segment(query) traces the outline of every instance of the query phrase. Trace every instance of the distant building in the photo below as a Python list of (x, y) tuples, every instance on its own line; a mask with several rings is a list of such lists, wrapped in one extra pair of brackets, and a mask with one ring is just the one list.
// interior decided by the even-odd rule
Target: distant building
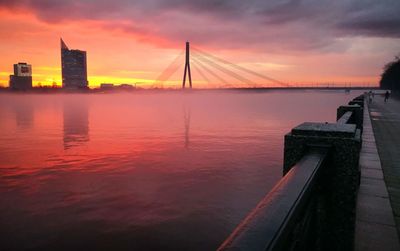
[(120, 84), (119, 87), (125, 89), (131, 89), (135, 87), (130, 84)]
[(11, 89), (16, 90), (27, 90), (32, 88), (32, 68), (29, 64), (19, 62), (21, 63), (15, 64), (14, 65), (14, 75), (10, 75), (10, 80), (9, 85)]
[(100, 85), (100, 89), (105, 90), (117, 90), (115, 91), (124, 90), (131, 90), (137, 87), (130, 84), (122, 84), (116, 85), (112, 83), (101, 83)]
[(62, 82), (63, 88), (87, 88), (88, 86), (87, 74), (86, 51), (76, 50), (70, 50), (61, 38), (61, 52), (62, 74)]
[(101, 83), (100, 86), (101, 89), (110, 89), (114, 88), (114, 84), (110, 83)]

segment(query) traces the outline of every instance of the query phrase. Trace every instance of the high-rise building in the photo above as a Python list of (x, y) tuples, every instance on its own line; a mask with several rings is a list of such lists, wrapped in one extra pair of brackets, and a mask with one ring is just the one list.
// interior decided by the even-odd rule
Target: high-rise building
[(9, 85), (11, 89), (18, 90), (24, 90), (31, 89), (32, 87), (32, 68), (29, 64), (19, 62), (21, 63), (15, 64), (14, 65), (14, 75), (10, 75), (10, 80)]
[(63, 88), (88, 88), (87, 74), (86, 51), (76, 50), (70, 50), (61, 38), (61, 52), (62, 74), (62, 80)]

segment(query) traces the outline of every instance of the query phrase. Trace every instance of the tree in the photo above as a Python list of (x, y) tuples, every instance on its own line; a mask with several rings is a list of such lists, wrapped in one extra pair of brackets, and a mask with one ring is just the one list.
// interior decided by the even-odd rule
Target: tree
[(399, 93), (400, 89), (400, 55), (396, 56), (394, 61), (388, 63), (384, 66), (382, 76), (381, 74), (380, 87), (382, 89), (389, 89)]

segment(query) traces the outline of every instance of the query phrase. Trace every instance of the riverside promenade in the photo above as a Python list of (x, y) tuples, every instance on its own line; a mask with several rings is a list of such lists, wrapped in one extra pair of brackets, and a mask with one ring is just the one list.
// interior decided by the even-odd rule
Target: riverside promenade
[(360, 156), (361, 178), (361, 182), (358, 196), (355, 244), (355, 250), (400, 250), (399, 236), (400, 230), (400, 101), (393, 99), (384, 104), (383, 96), (376, 96), (370, 104), (365, 106), (364, 115), (364, 128), (362, 148)]

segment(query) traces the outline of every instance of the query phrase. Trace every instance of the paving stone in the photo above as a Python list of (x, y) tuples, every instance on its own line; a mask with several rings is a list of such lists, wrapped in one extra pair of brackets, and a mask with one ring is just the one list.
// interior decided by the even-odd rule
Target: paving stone
[(391, 207), (390, 203), (389, 198), (385, 198), (376, 196), (365, 195), (360, 193), (358, 196), (358, 200), (357, 213), (356, 218), (363, 221), (376, 223), (388, 225), (395, 226), (393, 213)]
[(399, 183), (400, 181), (400, 177), (398, 177), (394, 175), (385, 175), (385, 179), (386, 183)]
[(382, 179), (383, 181), (383, 174), (382, 170), (378, 169), (373, 169), (365, 168), (361, 170), (361, 177), (371, 178), (376, 179)]
[(384, 175), (386, 176), (390, 176), (394, 178), (394, 179), (398, 177), (400, 178), (400, 169), (396, 168), (385, 168), (387, 169), (383, 170)]
[(400, 193), (400, 189), (394, 186), (390, 186), (392, 185), (388, 186), (387, 188), (390, 193), (394, 193), (399, 194)]
[(359, 193), (365, 194), (368, 195), (389, 198), (388, 192), (385, 183), (382, 179), (374, 179), (362, 177), (361, 180), (360, 188), (359, 189)]
[(362, 159), (368, 161), (374, 160), (376, 161), (380, 161), (380, 160), (379, 156), (375, 153), (364, 153), (361, 157), (360, 155), (360, 159)]
[(376, 154), (377, 152), (377, 148), (374, 146), (367, 146), (363, 145), (361, 151), (362, 152), (364, 152)]
[(393, 212), (395, 216), (397, 229), (400, 229), (400, 221), (398, 217), (400, 216), (400, 120), (398, 119), (400, 114), (400, 102), (393, 98), (389, 103), (385, 104), (377, 102), (373, 103), (371, 108), (380, 113), (380, 119), (372, 121), (373, 129), (384, 175), (384, 179), (386, 183)]
[[(399, 145), (399, 155), (392, 149), (382, 148), (380, 144), (382, 140), (379, 136), (384, 136), (385, 143), (393, 139), (392, 133), (386, 129), (381, 120), (375, 120), (371, 123), (367, 106), (364, 111), (364, 127), (362, 146), (359, 163), (361, 171), (361, 179), (357, 203), (355, 245), (355, 250), (383, 250), (400, 250), (400, 243), (398, 234), (400, 223), (400, 194), (398, 194), (400, 181), (400, 169), (385, 169), (384, 166), (400, 166), (400, 142)], [(375, 110), (380, 112), (381, 116), (385, 116), (380, 107), (375, 107)], [(400, 129), (395, 134), (400, 138)], [(375, 125), (380, 123), (380, 127)]]
[(375, 251), (379, 250), (386, 251), (399, 251), (400, 247), (396, 230), (395, 226), (390, 226), (361, 221), (357, 221), (356, 227), (355, 244), (355, 251)]
[(381, 169), (381, 165), (380, 161), (372, 161), (360, 160), (359, 163), (361, 170), (365, 168), (376, 169), (382, 170)]

